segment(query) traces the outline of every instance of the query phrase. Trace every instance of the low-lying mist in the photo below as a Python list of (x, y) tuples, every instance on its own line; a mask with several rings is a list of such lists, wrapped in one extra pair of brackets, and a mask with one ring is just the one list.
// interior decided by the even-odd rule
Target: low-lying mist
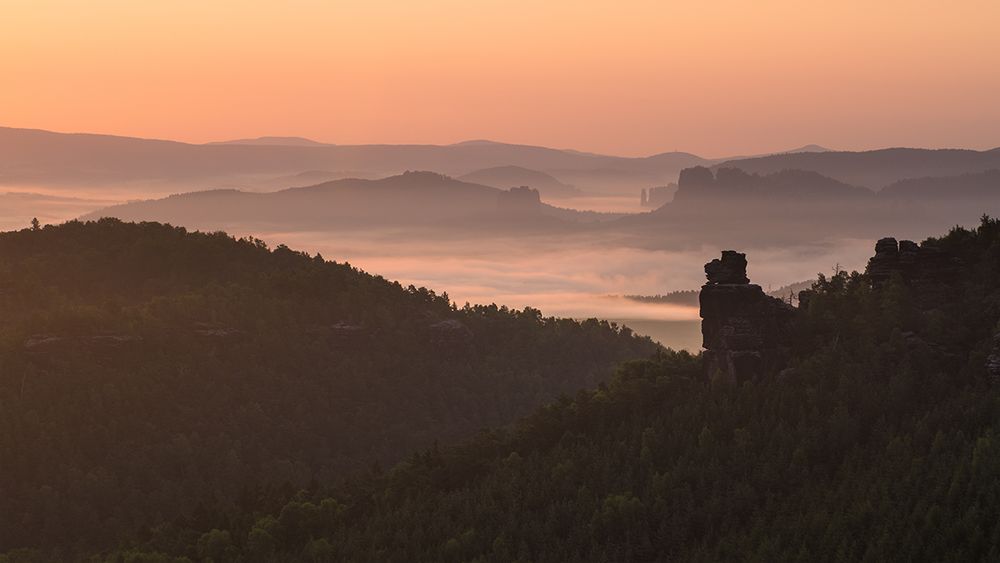
[[(650, 232), (641, 237), (620, 235), (606, 229), (539, 232), (513, 229), (497, 234), (468, 225), (452, 225), (445, 231), (370, 226), (359, 217), (357, 226), (332, 230), (306, 230), (306, 225), (266, 228), (259, 224), (217, 223), (210, 220), (182, 224), (192, 229), (224, 229), (234, 236), (253, 236), (264, 240), (273, 247), (280, 244), (311, 253), (321, 253), (326, 259), (344, 262), (407, 285), (423, 286), (447, 295), (460, 306), (467, 303), (496, 303), (514, 308), (535, 307), (547, 316), (583, 318), (595, 317), (621, 323), (670, 347), (696, 350), (701, 346), (697, 307), (624, 299), (624, 295), (654, 295), (699, 288), (704, 281), (703, 264), (730, 248), (748, 253), (750, 279), (768, 290), (815, 277), (818, 272), (832, 272), (835, 268), (860, 269), (871, 254), (873, 241), (847, 238), (814, 240), (807, 236), (797, 238), (786, 233), (781, 239), (798, 241), (793, 244), (769, 244), (718, 234), (718, 244), (657, 245), (662, 237), (676, 236), (679, 225), (663, 225), (663, 233)], [(26, 228), (33, 216), (44, 223), (59, 223), (121, 200), (121, 193), (90, 190), (78, 199), (51, 193), (0, 195), (0, 229)], [(695, 240), (701, 235), (692, 231), (689, 238)]]
[[(698, 289), (704, 281), (703, 265), (723, 249), (706, 247), (682, 251), (650, 250), (610, 246), (596, 239), (551, 240), (540, 237), (465, 241), (411, 241), (401, 232), (353, 234), (316, 232), (269, 232), (253, 234), (272, 245), (281, 243), (310, 253), (320, 253), (327, 259), (349, 262), (355, 266), (407, 285), (424, 286), (447, 294), (460, 306), (466, 303), (495, 303), (517, 308), (528, 306), (541, 310), (544, 315), (584, 318), (595, 317), (623, 323), (669, 347), (697, 350), (700, 345), (698, 308), (670, 304), (637, 302), (621, 296), (662, 294), (677, 290)], [(829, 273), (836, 269), (862, 269), (871, 253), (872, 241), (846, 239), (806, 244), (789, 248), (747, 248), (734, 241), (731, 247), (748, 253), (750, 278), (767, 290), (815, 277), (818, 272)]]

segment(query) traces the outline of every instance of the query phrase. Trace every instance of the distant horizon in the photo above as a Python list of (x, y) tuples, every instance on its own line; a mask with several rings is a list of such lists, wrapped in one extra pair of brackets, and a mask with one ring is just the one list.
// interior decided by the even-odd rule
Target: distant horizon
[(235, 144), (266, 139), (281, 139), (309, 141), (317, 146), (438, 146), (443, 147), (460, 145), (468, 143), (490, 143), (504, 145), (535, 147), (563, 151), (570, 151), (622, 158), (641, 158), (667, 154), (689, 154), (708, 160), (723, 160), (731, 158), (742, 158), (792, 152), (808, 147), (815, 147), (832, 152), (863, 152), (894, 149), (943, 150), (953, 149), (983, 152), (1000, 149), (1000, 141), (996, 144), (979, 147), (967, 146), (910, 146), (902, 145), (884, 146), (874, 145), (861, 148), (847, 148), (835, 147), (822, 143), (810, 142), (776, 150), (750, 149), (741, 153), (708, 155), (681, 148), (638, 154), (623, 154), (597, 151), (573, 146), (557, 146), (547, 145), (536, 142), (522, 142), (502, 140), (483, 136), (448, 142), (338, 142), (297, 134), (265, 134), (227, 138), (214, 138), (204, 141), (146, 135), (135, 135), (104, 131), (64, 130), (25, 126), (15, 126), (0, 122), (0, 128), (28, 130), (67, 135), (87, 135), (157, 141), (175, 142), (192, 145)]
[(483, 137), (510, 142), (635, 157), (675, 150), (713, 157), (776, 152), (811, 143), (852, 151), (884, 147), (995, 147), (1000, 129), (1000, 73), (989, 71), (1000, 67), (1000, 3), (982, 0), (874, 3), (857, 0), (818, 4), (779, 0), (712, 3), (640, 0), (626, 3), (597, 0), (548, 2), (429, 0), (417, 4), (374, 0), (256, 2), (179, 0), (168, 2), (7, 0), (0, 31), (0, 76), (0, 124), (58, 130), (91, 131), (201, 143), (278, 133), (343, 144), (446, 144)]

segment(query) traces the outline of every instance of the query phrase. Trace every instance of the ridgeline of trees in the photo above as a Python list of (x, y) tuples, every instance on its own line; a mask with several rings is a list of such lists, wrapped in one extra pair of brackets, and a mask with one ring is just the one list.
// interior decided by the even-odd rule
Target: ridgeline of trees
[(997, 561), (1000, 555), (1000, 396), (985, 367), (1000, 316), (1000, 222), (986, 218), (977, 230), (957, 229), (935, 242), (960, 260), (960, 276), (947, 286), (914, 288), (897, 279), (874, 291), (866, 274), (841, 272), (818, 280), (796, 321), (790, 366), (775, 375), (740, 385), (703, 379), (700, 358), (666, 351), (651, 359), (624, 363), (611, 382), (542, 408), (513, 427), (484, 433), (458, 447), (425, 449), (386, 473), (374, 470), (344, 484), (303, 489), (276, 507), (273, 497), (248, 501), (232, 510), (194, 515), (166, 523), (100, 557), (109, 561), (473, 561), (477, 562), (650, 561)]
[(384, 280), (353, 268), (279, 247), (270, 251), (261, 241), (187, 231), (164, 225), (103, 220), (0, 233), (0, 549), (14, 559), (66, 560), (120, 544), (140, 532), (198, 515), (249, 511), (272, 498), (279, 504), (309, 483), (336, 483), (350, 472), (392, 464), (414, 450), (468, 437), (481, 427), (506, 424), (560, 395), (606, 380), (620, 361), (652, 355), (660, 347), (608, 322), (543, 318), (536, 309), (512, 310), (494, 305), (455, 307), (445, 295)]

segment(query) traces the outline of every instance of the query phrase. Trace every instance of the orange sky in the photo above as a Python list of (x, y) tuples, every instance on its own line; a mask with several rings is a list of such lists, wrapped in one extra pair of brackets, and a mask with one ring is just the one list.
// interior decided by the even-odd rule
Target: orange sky
[(196, 142), (262, 135), (299, 135), (336, 143), (444, 143), (480, 138), (634, 155), (679, 149), (712, 156), (781, 150), (812, 142), (848, 150), (891, 145), (990, 148), (1000, 145), (1000, 1), (850, 1), (496, 0), (278, 0), (0, 0), (0, 125), (178, 139)]

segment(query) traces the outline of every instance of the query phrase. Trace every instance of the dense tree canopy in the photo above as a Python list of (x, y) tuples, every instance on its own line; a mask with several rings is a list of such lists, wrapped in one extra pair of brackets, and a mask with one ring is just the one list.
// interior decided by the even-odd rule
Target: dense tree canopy
[(934, 242), (960, 260), (960, 277), (948, 286), (915, 288), (896, 280), (874, 291), (865, 273), (821, 277), (798, 316), (791, 363), (779, 373), (742, 384), (704, 379), (699, 357), (665, 352), (652, 359), (624, 363), (611, 382), (544, 407), (514, 426), (485, 433), (456, 447), (426, 449), (387, 472), (374, 471), (342, 484), (301, 490), (279, 506), (259, 500), (230, 511), (199, 515), (160, 526), (100, 558), (115, 561), (477, 561), (859, 561), (996, 561), (1000, 554), (1000, 395), (984, 369), (1000, 316), (1000, 223), (987, 218), (977, 230), (958, 229)]
[[(237, 241), (221, 233), (203, 234), (159, 224), (133, 224), (106, 220), (0, 233), (0, 549), (43, 548), (47, 559), (65, 559), (118, 544), (140, 531), (183, 517), (236, 510), (267, 498), (281, 499), (312, 482), (333, 483), (376, 462), (386, 467), (416, 449), (469, 436), (481, 427), (506, 424), (559, 395), (606, 380), (620, 361), (652, 355), (659, 346), (607, 322), (545, 318), (536, 310), (517, 311), (493, 305), (456, 308), (446, 297), (423, 288), (404, 287), (356, 269), (250, 239)], [(222, 532), (201, 541), (204, 552), (213, 554), (225, 540)]]

